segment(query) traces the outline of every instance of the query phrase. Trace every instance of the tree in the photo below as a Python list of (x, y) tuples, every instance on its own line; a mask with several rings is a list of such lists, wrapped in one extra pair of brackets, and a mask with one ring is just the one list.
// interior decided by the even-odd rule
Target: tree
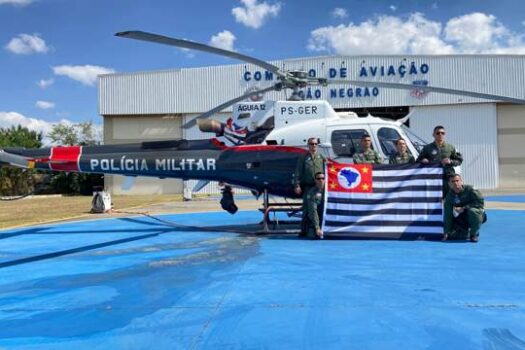
[[(4, 167), (0, 169), (0, 194), (4, 196), (14, 196), (23, 195), (32, 192), (34, 189), (34, 179), (36, 172), (32, 170)], [(19, 125), (8, 128), (0, 128), (0, 148), (13, 147), (18, 147), (37, 148), (41, 147), (42, 141), (42, 133), (37, 133)]]
[(78, 137), (76, 127), (73, 125), (58, 124), (54, 124), (51, 131), (48, 136), (54, 144), (61, 145), (73, 145), (78, 144)]
[[(69, 125), (59, 124), (53, 125), (52, 129), (48, 136), (54, 144), (67, 146), (76, 145), (88, 146), (95, 145), (100, 143), (96, 136), (96, 132), (92, 122), (87, 122)], [(54, 191), (58, 193), (73, 194), (91, 194), (93, 186), (103, 184), (102, 175), (94, 174), (57, 172), (53, 176), (50, 184)]]

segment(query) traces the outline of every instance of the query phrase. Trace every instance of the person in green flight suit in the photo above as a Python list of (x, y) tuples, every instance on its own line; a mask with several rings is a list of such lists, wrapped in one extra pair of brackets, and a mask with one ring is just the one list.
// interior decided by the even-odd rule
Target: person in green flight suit
[(370, 135), (364, 133), (361, 138), (361, 142), (362, 152), (354, 154), (353, 159), (355, 164), (363, 164), (367, 163), (374, 164), (381, 164), (382, 160), (381, 156), (371, 147), (372, 143)]
[(307, 142), (308, 146), (308, 153), (298, 159), (294, 176), (294, 192), (298, 195), (303, 195), (301, 231), (300, 236), (304, 236), (307, 234), (306, 229), (306, 220), (307, 213), (305, 204), (308, 191), (315, 186), (315, 174), (320, 172), (324, 173), (325, 169), (326, 160), (324, 156), (318, 152), (318, 139), (314, 137), (310, 137)]
[(414, 157), (408, 150), (406, 142), (403, 138), (399, 138), (396, 142), (397, 153), (391, 154), (389, 160), (389, 164), (398, 164), (415, 163), (415, 159)]
[(417, 162), (426, 163), (441, 163), (444, 168), (443, 181), (443, 197), (445, 197), (449, 190), (449, 177), (455, 173), (454, 167), (462, 164), (463, 158), (461, 154), (457, 151), (453, 145), (445, 142), (445, 130), (443, 126), (439, 125), (435, 127), (433, 132), (434, 142), (426, 145), (417, 158)]
[(307, 237), (311, 239), (322, 239), (324, 238), (321, 226), (323, 216), (324, 204), (325, 178), (324, 172), (317, 172), (315, 175), (315, 186), (309, 189), (306, 198), (307, 224)]
[(444, 230), (443, 241), (450, 239), (465, 239), (470, 238), (470, 241), (474, 243), (478, 242), (479, 232), (482, 223), (486, 221), (486, 215), (484, 211), (484, 200), (480, 192), (469, 185), (464, 185), (462, 178), (459, 174), (455, 174), (450, 177), (450, 190), (445, 198), (444, 209)]

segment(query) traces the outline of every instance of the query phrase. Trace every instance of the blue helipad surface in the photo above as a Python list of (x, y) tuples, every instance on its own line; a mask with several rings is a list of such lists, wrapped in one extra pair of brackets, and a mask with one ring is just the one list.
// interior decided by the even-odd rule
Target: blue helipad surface
[[(525, 213), (521, 211), (489, 211), (489, 223), (483, 226), (479, 244), (418, 241), (299, 240), (294, 237), (258, 237), (173, 228), (147, 218), (114, 219), (41, 226), (0, 232), (0, 348), (15, 349), (382, 349), (525, 349)], [(184, 224), (205, 225), (256, 223), (261, 217), (255, 212), (241, 212), (234, 216), (224, 213), (174, 215), (162, 217)]]
[(519, 194), (515, 195), (501, 195), (491, 196), (485, 197), (486, 201), (493, 201), (506, 202), (521, 203), (525, 203), (525, 195)]

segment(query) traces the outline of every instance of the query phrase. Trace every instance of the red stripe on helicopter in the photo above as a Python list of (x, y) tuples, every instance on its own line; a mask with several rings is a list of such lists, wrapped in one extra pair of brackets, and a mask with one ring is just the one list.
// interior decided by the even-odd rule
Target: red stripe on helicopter
[(225, 143), (220, 141), (216, 138), (213, 138), (210, 140), (213, 145), (220, 149), (223, 149), (230, 148), (224, 144)]
[(79, 171), (79, 161), (82, 150), (82, 146), (68, 146), (64, 147), (52, 147), (51, 151), (51, 155), (49, 159), (49, 163), (51, 170), (64, 171)]
[(275, 151), (291, 153), (298, 153), (302, 154), (307, 152), (306, 150), (301, 148), (289, 146), (271, 145), (244, 145), (240, 146), (232, 147), (230, 149), (237, 152), (250, 151)]
[(298, 147), (289, 146), (273, 145), (263, 145), (259, 144), (255, 145), (247, 145), (231, 146), (227, 146), (216, 138), (212, 138), (211, 141), (212, 144), (220, 149), (226, 149), (237, 152), (250, 151), (278, 151), (292, 153), (298, 153), (302, 154), (307, 152), (306, 150)]

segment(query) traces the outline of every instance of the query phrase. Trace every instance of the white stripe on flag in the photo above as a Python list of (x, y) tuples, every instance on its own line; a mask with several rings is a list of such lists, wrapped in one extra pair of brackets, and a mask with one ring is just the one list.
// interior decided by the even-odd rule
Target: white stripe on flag
[(329, 192), (329, 198), (355, 199), (366, 199), (373, 200), (404, 198), (427, 198), (431, 199), (442, 198), (442, 191), (421, 191), (417, 192), (409, 191), (401, 191), (403, 192), (379, 193), (355, 193), (333, 192)]
[(432, 174), (439, 175), (443, 174), (442, 168), (436, 167), (431, 167), (427, 168), (419, 168), (399, 170), (398, 169), (388, 170), (373, 170), (373, 177), (394, 176), (399, 176), (399, 177), (411, 175), (422, 174)]

